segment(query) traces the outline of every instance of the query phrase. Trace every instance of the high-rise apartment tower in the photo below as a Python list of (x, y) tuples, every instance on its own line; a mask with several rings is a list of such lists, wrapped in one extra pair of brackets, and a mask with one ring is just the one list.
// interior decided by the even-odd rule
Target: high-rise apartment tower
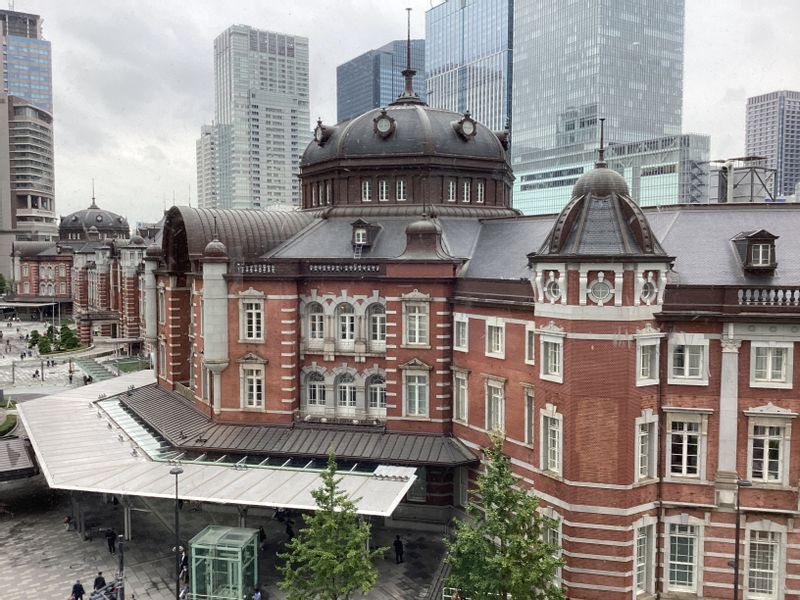
[(5, 10), (0, 10), (0, 39), (3, 51), (3, 92), (12, 95), (29, 100), (36, 106), (53, 113), (51, 46), (50, 42), (42, 38), (42, 18), (37, 15)]
[(469, 111), (476, 120), (495, 130), (503, 129), (511, 123), (511, 78), (513, 0), (448, 0), (426, 11), (426, 54), (427, 102), (431, 106), (459, 112)]
[[(404, 84), (402, 72), (407, 62), (407, 40), (395, 40), (377, 49), (369, 51), (337, 67), (337, 121), (341, 122), (362, 114), (371, 109), (389, 105), (403, 92)], [(425, 40), (411, 40), (411, 68), (417, 72), (412, 81), (414, 89), (420, 97), (425, 98)]]
[(775, 192), (777, 196), (786, 196), (794, 194), (796, 185), (800, 182), (800, 91), (776, 91), (766, 94), (748, 98), (746, 116), (746, 155), (766, 157), (768, 166), (775, 169)]
[(646, 142), (642, 149), (649, 156), (610, 167), (620, 171), (632, 187), (656, 188), (653, 178), (671, 177), (671, 183), (664, 181), (660, 199), (652, 203), (703, 202), (706, 186), (703, 162), (707, 160), (707, 137), (690, 135), (677, 142), (694, 145), (689, 162), (679, 153), (660, 153), (653, 150), (674, 148), (682, 123), (684, 35), (684, 0), (578, 0), (559, 2), (548, 0), (527, 0), (514, 3), (512, 126), (512, 163), (516, 178), (514, 192), (514, 206), (528, 213), (557, 212), (567, 203), (574, 181), (593, 166), (599, 141), (599, 118), (605, 118), (605, 139), (608, 146)]
[(220, 208), (245, 208), (264, 209), (273, 206), (298, 204), (300, 193), (298, 178), (300, 156), (311, 137), (309, 121), (309, 59), (307, 38), (261, 30), (242, 25), (233, 25), (226, 30), (214, 41), (215, 107), (215, 122), (213, 134), (202, 130), (198, 146), (203, 143), (204, 135), (212, 135), (216, 141), (216, 175), (201, 174), (198, 162), (198, 189), (209, 189), (204, 182), (213, 181), (217, 194), (216, 206)]

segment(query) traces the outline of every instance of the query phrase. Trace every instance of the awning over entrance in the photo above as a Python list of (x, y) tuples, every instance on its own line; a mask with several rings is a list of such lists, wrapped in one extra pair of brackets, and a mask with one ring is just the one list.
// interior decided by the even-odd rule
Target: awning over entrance
[[(173, 498), (175, 481), (169, 473), (172, 463), (151, 459), (142, 439), (134, 439), (120, 418), (117, 422), (103, 407), (105, 399), (126, 392), (130, 386), (136, 388), (153, 383), (153, 371), (142, 371), (90, 385), (73, 389), (18, 405), (18, 412), (28, 432), (42, 471), (52, 488), (148, 497)], [(316, 505), (310, 492), (322, 484), (317, 470), (263, 466), (240, 463), (204, 464), (186, 462), (181, 464), (184, 471), (179, 480), (180, 498), (192, 501), (305, 510), (314, 510)], [(414, 468), (381, 466), (368, 473), (350, 472), (340, 473), (342, 489), (356, 502), (358, 512), (363, 515), (390, 516), (416, 479)]]

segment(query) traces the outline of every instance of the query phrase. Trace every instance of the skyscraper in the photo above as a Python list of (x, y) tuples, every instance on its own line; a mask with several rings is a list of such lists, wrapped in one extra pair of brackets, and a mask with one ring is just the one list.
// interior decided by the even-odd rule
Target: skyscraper
[[(309, 66), (307, 38), (260, 30), (245, 25), (234, 25), (225, 30), (214, 43), (217, 208), (264, 208), (279, 205), (293, 205), (299, 203), (299, 157), (311, 137), (309, 121)], [(214, 177), (201, 172), (198, 163), (198, 190)]]
[(3, 49), (3, 92), (12, 95), (29, 100), (36, 106), (52, 113), (53, 108), (52, 85), (51, 43), (42, 38), (42, 18), (37, 15), (5, 10), (0, 10), (0, 39)]
[(431, 106), (459, 112), (469, 111), (474, 118), (492, 129), (499, 130), (506, 127), (511, 118), (511, 78), (513, 0), (448, 0), (426, 11), (426, 50), (427, 102)]
[(746, 116), (746, 155), (751, 156), (759, 156), (767, 158), (767, 166), (775, 169), (775, 192), (778, 197), (795, 194), (795, 187), (800, 181), (800, 92), (783, 90), (748, 98)]
[(218, 163), (217, 140), (217, 125), (202, 125), (201, 130), (201, 135), (196, 144), (197, 188), (198, 208), (217, 208), (218, 194), (218, 183), (217, 171)]
[[(404, 81), (401, 72), (406, 67), (407, 57), (407, 40), (395, 40), (377, 49), (369, 51), (338, 66), (337, 71), (337, 121), (341, 122), (364, 113), (373, 108), (386, 106), (392, 102), (404, 91)], [(421, 98), (425, 98), (425, 40), (411, 40), (411, 68), (416, 71), (413, 81), (414, 89)]]
[[(593, 166), (599, 139), (599, 118), (605, 118), (605, 141), (610, 145), (648, 141), (651, 148), (674, 146), (674, 136), (681, 134), (683, 78), (684, 0), (670, 0), (554, 2), (547, 0), (528, 0), (514, 4), (512, 163), (516, 178), (513, 205), (529, 213), (558, 211), (565, 205), (575, 178)], [(668, 174), (676, 177), (675, 189), (656, 203), (702, 202), (705, 184), (679, 181), (701, 167), (695, 163), (687, 172), (674, 157), (658, 157), (658, 162), (638, 165), (645, 171), (623, 173), (627, 178)], [(702, 135), (686, 139), (686, 143), (699, 142), (695, 155), (704, 160), (703, 147), (708, 142)], [(611, 168), (625, 169), (610, 162)]]

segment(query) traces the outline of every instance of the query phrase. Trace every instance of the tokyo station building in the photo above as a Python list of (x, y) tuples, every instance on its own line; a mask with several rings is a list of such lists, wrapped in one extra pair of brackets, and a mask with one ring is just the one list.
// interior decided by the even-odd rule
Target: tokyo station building
[(501, 432), (517, 476), (541, 498), (541, 509), (559, 523), (553, 532), (565, 563), (558, 573), (570, 599), (729, 598), (732, 592), (737, 489), (741, 508), (741, 588), (746, 598), (800, 599), (798, 398), (793, 357), (800, 334), (800, 211), (789, 205), (676, 206), (644, 212), (630, 196), (624, 178), (600, 161), (576, 183), (570, 202), (558, 216), (523, 217), (510, 207), (512, 177), (506, 133), (491, 131), (469, 116), (428, 107), (408, 88), (395, 103), (332, 126), (319, 122), (301, 163), (302, 209), (288, 213), (173, 207), (165, 216), (162, 245), (151, 245), (144, 255), (144, 337), (154, 352), (158, 383), (136, 390), (124, 401), (128, 409), (186, 455), (212, 452), (302, 463), (321, 460), (332, 450), (343, 465), (384, 464), (416, 468), (417, 479), (390, 519), (400, 527), (442, 523), (463, 512), (491, 432)]

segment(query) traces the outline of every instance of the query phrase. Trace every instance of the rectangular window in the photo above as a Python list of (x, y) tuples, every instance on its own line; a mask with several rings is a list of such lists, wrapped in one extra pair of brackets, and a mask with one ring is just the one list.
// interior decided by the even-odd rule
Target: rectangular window
[(751, 469), (750, 480), (760, 482), (782, 482), (782, 474), (784, 427), (753, 424), (752, 428), (751, 441)]
[(485, 202), (485, 182), (482, 180), (478, 180), (476, 186), (476, 203), (481, 204)]
[(768, 345), (752, 341), (751, 360), (751, 387), (791, 387), (792, 349), (792, 344), (778, 345), (772, 344)]
[(63, 295), (66, 294), (66, 284), (63, 282), (61, 282), (59, 288), (60, 292), (59, 293)]
[(166, 322), (166, 307), (165, 292), (162, 288), (158, 293), (158, 303), (157, 307), (158, 311), (158, 322), (162, 324)]
[(363, 179), (361, 185), (361, 196), (362, 202), (369, 202), (372, 200), (371, 191), (371, 180), (367, 179)]
[(386, 390), (385, 383), (374, 383), (368, 386), (368, 407), (371, 409), (386, 409)]
[(246, 301), (242, 303), (244, 316), (243, 323), (243, 334), (242, 339), (249, 340), (259, 340), (263, 339), (263, 305), (261, 301)]
[(424, 345), (428, 344), (428, 313), (427, 306), (422, 304), (405, 304), (406, 343), (411, 344)]
[(528, 445), (533, 445), (534, 435), (534, 392), (532, 388), (525, 387), (523, 389), (525, 414), (524, 415), (524, 442)]
[(462, 184), (462, 202), (467, 203), (471, 201), (471, 181), (464, 181)]
[(637, 426), (637, 471), (638, 479), (643, 479), (654, 478), (656, 475), (656, 468), (655, 451), (656, 445), (655, 422), (640, 422)]
[(468, 321), (467, 317), (456, 317), (454, 320), (454, 336), (453, 349), (461, 351), (468, 351)]
[(396, 201), (407, 201), (406, 183), (406, 179), (398, 179), (396, 182)]
[(454, 375), (454, 387), (453, 391), (454, 397), (454, 419), (464, 422), (468, 421), (468, 379), (466, 373), (456, 372)]
[(308, 333), (309, 341), (321, 342), (324, 337), (324, 315), (321, 313), (311, 313), (308, 315), (309, 331)]
[(703, 356), (704, 346), (676, 345), (673, 350), (673, 360), (672, 369), (673, 377), (682, 378), (698, 379), (702, 378)]
[(408, 500), (418, 502), (427, 502), (427, 484), (426, 471), (425, 467), (417, 467), (417, 473), (416, 471), (417, 478), (409, 490), (408, 495)]
[(656, 341), (648, 343), (639, 340), (637, 360), (637, 385), (646, 385), (658, 383), (659, 378), (658, 367), (658, 345)]
[(307, 387), (307, 404), (310, 406), (325, 406), (325, 386), (324, 381), (319, 381), (313, 380), (308, 382)]
[(359, 228), (354, 230), (354, 244), (359, 245), (365, 245), (367, 242), (367, 232), (364, 228)]
[(447, 200), (450, 202), (456, 202), (456, 181), (450, 178), (447, 182)]
[(754, 266), (769, 266), (771, 263), (771, 253), (770, 244), (753, 244), (751, 247), (751, 264)]
[(504, 356), (504, 326), (487, 324), (486, 333), (486, 355), (503, 358)]
[(542, 426), (541, 430), (542, 438), (542, 469), (560, 474), (562, 469), (561, 456), (561, 420), (555, 416), (545, 414), (542, 418)]
[(504, 389), (501, 383), (489, 381), (486, 386), (486, 427), (487, 431), (504, 431)]
[(669, 550), (668, 577), (669, 589), (674, 590), (694, 591), (696, 586), (696, 561), (697, 531), (694, 525), (670, 524), (669, 529)]
[(59, 272), (61, 277), (65, 277), (66, 273), (66, 269), (64, 265), (61, 265), (59, 268)]
[(752, 597), (765, 598), (777, 598), (780, 559), (781, 536), (779, 532), (757, 531), (750, 531), (748, 542), (749, 546), (749, 555), (747, 577), (748, 584), (747, 588), (749, 594), (758, 595)]
[(372, 343), (385, 343), (386, 339), (386, 315), (383, 313), (375, 313), (370, 316), (370, 338)]
[(352, 342), (355, 338), (355, 314), (351, 313), (344, 313), (339, 315), (339, 340), (345, 342)]
[(562, 368), (562, 355), (563, 345), (561, 341), (551, 340), (542, 340), (541, 373), (541, 378), (559, 382), (563, 381)]
[(411, 416), (427, 416), (428, 410), (428, 374), (406, 374), (405, 380), (406, 402), (406, 415)]
[(697, 421), (691, 421), (671, 420), (668, 436), (669, 462), (669, 471), (672, 476), (699, 477), (700, 435), (700, 429), (701, 423)]
[(535, 364), (535, 333), (532, 325), (527, 325), (525, 332), (525, 364)]
[(378, 197), (379, 201), (388, 201), (389, 199), (388, 185), (388, 181), (384, 179), (379, 179), (379, 195)]
[(652, 553), (654, 536), (653, 532), (654, 526), (652, 525), (640, 526), (636, 531), (635, 556), (635, 568), (634, 572), (635, 580), (635, 588), (637, 592), (652, 592)]
[(167, 355), (166, 344), (162, 340), (159, 344), (159, 375), (163, 378), (167, 378)]
[(258, 408), (263, 406), (263, 371), (259, 368), (248, 368), (243, 368), (244, 392), (244, 406), (247, 408)]

